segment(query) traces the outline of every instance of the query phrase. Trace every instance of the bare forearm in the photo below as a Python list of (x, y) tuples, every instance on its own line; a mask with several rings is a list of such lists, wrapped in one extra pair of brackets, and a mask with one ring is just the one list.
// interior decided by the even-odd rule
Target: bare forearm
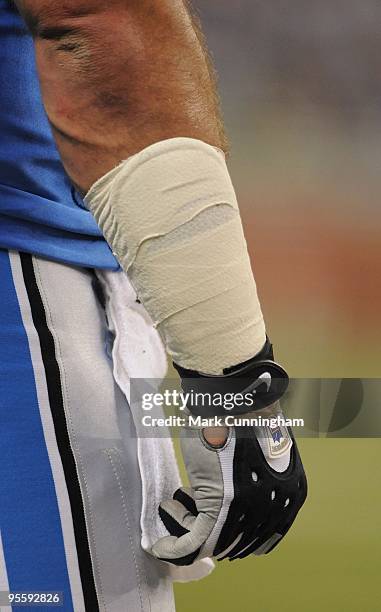
[(215, 87), (200, 34), (182, 0), (112, 0), (106, 3), (95, 0), (69, 0), (64, 4), (43, 0), (21, 0), (16, 3), (22, 11), (35, 38), (36, 55), (45, 106), (67, 171), (78, 187), (85, 193), (92, 183), (120, 161), (157, 141), (178, 136), (197, 138), (225, 149), (225, 144)]

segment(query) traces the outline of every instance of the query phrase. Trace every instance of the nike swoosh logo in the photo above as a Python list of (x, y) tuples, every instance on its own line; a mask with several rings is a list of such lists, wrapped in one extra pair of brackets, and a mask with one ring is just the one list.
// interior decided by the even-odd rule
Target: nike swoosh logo
[(269, 392), (271, 385), (272, 381), (272, 377), (270, 372), (265, 372), (259, 376), (245, 391), (246, 392), (251, 392), (256, 393), (256, 388), (262, 384), (265, 383), (267, 388), (267, 392)]

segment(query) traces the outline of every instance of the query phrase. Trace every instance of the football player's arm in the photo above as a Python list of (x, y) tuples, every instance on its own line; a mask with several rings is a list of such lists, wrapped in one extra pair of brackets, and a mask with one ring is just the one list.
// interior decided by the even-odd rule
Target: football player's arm
[[(230, 415), (273, 405), (287, 387), (287, 374), (273, 361), (272, 346), (266, 338), (264, 322), (244, 238), (236, 197), (225, 161), (226, 146), (213, 76), (200, 31), (184, 0), (64, 0), (16, 0), (33, 35), (44, 102), (65, 168), (75, 185), (85, 194), (85, 201), (157, 327), (188, 390), (215, 391), (223, 396), (251, 389), (254, 403), (235, 405)], [(233, 558), (269, 552), (287, 533), (306, 497), (306, 482), (296, 445), (285, 429), (281, 446), (274, 448), (270, 438), (263, 446), (254, 427), (243, 437), (235, 426), (212, 433), (215, 445), (209, 443), (200, 427), (197, 432), (184, 428), (182, 448), (192, 488), (191, 495), (180, 490), (160, 507), (160, 516), (168, 532), (150, 551), (157, 557), (178, 565), (191, 564), (195, 559), (211, 555)], [(200, 413), (202, 406), (189, 406), (189, 412)]]

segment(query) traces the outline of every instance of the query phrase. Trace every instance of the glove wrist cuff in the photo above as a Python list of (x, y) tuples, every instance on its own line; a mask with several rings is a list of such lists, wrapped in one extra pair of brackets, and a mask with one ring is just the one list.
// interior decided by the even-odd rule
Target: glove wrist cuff
[(223, 375), (209, 375), (186, 369), (174, 364), (182, 380), (182, 390), (189, 395), (187, 407), (192, 415), (204, 417), (234, 415), (241, 415), (253, 411), (257, 411), (267, 407), (274, 403), (282, 397), (288, 388), (289, 379), (285, 370), (273, 360), (272, 346), (267, 338), (265, 346), (257, 356), (244, 363), (225, 370)]

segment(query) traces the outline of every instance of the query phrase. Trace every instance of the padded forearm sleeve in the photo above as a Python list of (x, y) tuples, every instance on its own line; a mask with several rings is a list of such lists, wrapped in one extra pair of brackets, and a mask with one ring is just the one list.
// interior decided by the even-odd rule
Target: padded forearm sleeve
[(174, 361), (182, 367), (208, 374), (221, 374), (223, 369), (247, 361), (260, 351), (266, 340), (264, 323), (251, 268), (236, 198), (223, 153), (204, 142), (187, 138), (176, 138), (154, 144), (123, 162), (94, 184), (85, 198), (86, 205), (92, 211), (106, 238), (158, 329)]

